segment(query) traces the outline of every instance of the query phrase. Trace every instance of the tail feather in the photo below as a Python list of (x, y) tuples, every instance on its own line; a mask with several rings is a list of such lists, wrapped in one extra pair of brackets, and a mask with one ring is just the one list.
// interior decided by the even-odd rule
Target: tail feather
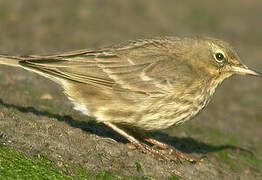
[(14, 56), (0, 55), (0, 64), (11, 66), (15, 66), (16, 67), (20, 66), (19, 61), (23, 60), (24, 59), (16, 56)]

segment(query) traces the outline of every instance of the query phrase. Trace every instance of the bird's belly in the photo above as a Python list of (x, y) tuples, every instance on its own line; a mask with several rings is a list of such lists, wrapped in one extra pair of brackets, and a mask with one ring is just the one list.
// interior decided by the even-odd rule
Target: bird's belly
[[(199, 93), (195, 96), (187, 96), (187, 93), (175, 97), (166, 95), (152, 98), (148, 98), (144, 96), (141, 97), (137, 95), (135, 97), (139, 100), (135, 101), (129, 101), (125, 99), (121, 99), (115, 94), (109, 92), (99, 91), (96, 89), (91, 87), (79, 89), (73, 84), (69, 82), (64, 83), (65, 92), (73, 103), (75, 109), (80, 111), (86, 115), (93, 116), (97, 121), (102, 122), (109, 122), (117, 124), (123, 124), (135, 127), (146, 130), (156, 130), (165, 129), (173, 125), (178, 125), (194, 117), (200, 110), (204, 108), (207, 103), (207, 101), (201, 93)], [(115, 96), (112, 98), (113, 94)]]
[(155, 108), (150, 109), (148, 112), (143, 112), (141, 118), (137, 121), (136, 122), (137, 126), (138, 126), (146, 130), (156, 130), (165, 129), (173, 125), (179, 125), (195, 117), (207, 104), (209, 102), (201, 97), (200, 97), (190, 101), (186, 101), (179, 103), (175, 101), (164, 104)]

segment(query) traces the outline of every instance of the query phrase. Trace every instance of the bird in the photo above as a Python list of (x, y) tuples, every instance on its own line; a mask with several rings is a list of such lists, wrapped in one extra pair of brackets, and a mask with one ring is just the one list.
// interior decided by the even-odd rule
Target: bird
[(96, 121), (104, 124), (124, 137), (142, 152), (164, 159), (169, 159), (173, 160), (182, 159), (191, 162), (201, 161), (200, 158), (192, 157), (161, 141), (151, 138), (146, 135), (146, 131), (156, 131), (180, 125), (196, 116), (210, 101), (218, 85), (222, 83), (225, 79), (235, 74), (245, 75), (262, 76), (262, 74), (249, 68), (242, 63), (238, 55), (231, 45), (224, 41), (215, 38), (207, 37), (157, 37), (150, 39), (141, 39), (130, 41), (106, 48), (95, 50), (80, 50), (60, 54), (40, 56), (36, 55), (18, 56), (0, 55), (0, 64), (9, 66), (20, 67), (33, 72), (50, 79), (62, 86), (65, 94), (73, 104), (75, 109), (88, 116), (94, 117)]

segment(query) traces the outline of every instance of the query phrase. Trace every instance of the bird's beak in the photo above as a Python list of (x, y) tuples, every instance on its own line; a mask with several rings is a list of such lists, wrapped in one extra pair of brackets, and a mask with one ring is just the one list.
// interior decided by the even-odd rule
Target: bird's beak
[(246, 66), (241, 64), (242, 65), (235, 65), (231, 66), (234, 73), (242, 75), (248, 75), (261, 76), (262, 78), (262, 73), (258, 72), (255, 71), (250, 69)]

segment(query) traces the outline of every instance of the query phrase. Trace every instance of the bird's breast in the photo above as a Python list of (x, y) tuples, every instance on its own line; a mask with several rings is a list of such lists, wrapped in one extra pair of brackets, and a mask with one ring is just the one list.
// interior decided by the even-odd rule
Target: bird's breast
[(206, 89), (199, 89), (193, 93), (183, 93), (179, 95), (173, 95), (161, 98), (160, 98), (154, 102), (147, 108), (138, 114), (142, 114), (136, 123), (138, 126), (146, 130), (154, 130), (165, 129), (173, 125), (179, 125), (191, 119), (197, 115), (208, 103), (210, 99), (214, 92), (214, 90), (210, 91)]

